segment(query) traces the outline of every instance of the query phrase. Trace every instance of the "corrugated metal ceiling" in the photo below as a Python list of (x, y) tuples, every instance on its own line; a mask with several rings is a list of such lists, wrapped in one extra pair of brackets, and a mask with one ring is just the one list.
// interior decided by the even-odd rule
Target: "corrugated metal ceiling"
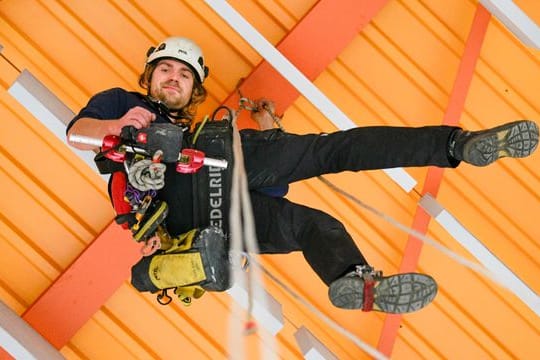
[[(113, 220), (103, 180), (7, 92), (24, 68), (29, 71), (75, 113), (98, 91), (115, 86), (135, 90), (147, 48), (170, 34), (193, 38), (203, 48), (212, 73), (206, 84), (210, 95), (198, 116), (209, 113), (233, 94), (238, 81), (256, 70), (262, 58), (203, 1), (162, 0), (151, 2), (132, 0), (67, 1), (55, 0), (0, 0), (0, 115), (0, 176), (4, 189), (0, 210), (0, 249), (3, 255), (0, 270), (0, 300), (22, 316)], [(358, 126), (380, 124), (417, 126), (442, 123), (452, 102), (453, 88), (479, 3), (472, 0), (394, 0), (377, 2), (384, 5), (366, 27), (360, 27), (334, 59), (313, 81)], [(420, 312), (402, 317), (391, 354), (394, 359), (439, 358), (539, 358), (540, 322), (538, 316), (509, 291), (456, 262), (430, 246), (423, 246), (417, 269), (435, 276), (441, 288), (435, 303)], [(138, 293), (125, 281), (59, 351), (68, 359), (157, 358), (229, 358), (228, 325), (232, 304), (227, 294), (208, 294), (188, 308), (178, 304), (161, 307), (152, 295)], [(442, 172), (437, 200), (535, 292), (540, 291), (539, 264), (540, 231), (537, 225), (540, 203), (539, 156), (519, 160), (504, 160), (484, 169), (465, 166)], [(520, 118), (540, 119), (540, 53), (523, 45), (495, 17), (490, 19), (459, 122), (460, 126), (476, 130)], [(321, 209), (341, 219), (371, 263), (388, 274), (397, 272), (407, 251), (408, 235), (327, 188), (316, 179), (292, 185), (289, 199)], [(393, 340), (389, 317), (378, 313), (349, 312), (331, 307), (324, 286), (310, 270), (300, 254), (262, 257), (266, 268), (320, 311), (372, 347)], [(407, 194), (381, 171), (331, 175), (334, 182), (409, 227), (423, 219), (417, 203), (425, 190), (433, 187), (433, 175), (421, 168), (407, 170), (419, 184)], [(347, 338), (333, 330), (297, 300), (265, 276), (268, 291), (282, 304), (286, 325), (277, 335), (276, 357), (286, 359), (303, 358), (293, 334), (304, 325), (340, 359), (368, 358), (365, 352)], [(276, 46), (312, 12), (324, 1), (284, 1), (232, 1), (228, 2)], [(293, 133), (333, 131), (336, 127), (300, 95), (291, 106), (283, 106), (283, 126)], [(433, 220), (426, 234), (469, 260), (476, 260)], [(250, 97), (275, 93), (274, 78), (256, 83), (257, 89), (243, 94)], [(540, 4), (532, 0), (514, 1), (540, 24)], [(351, 2), (334, 1), (330, 22), (340, 22), (339, 11)], [(252, 356), (262, 337), (260, 333), (245, 338)], [(317, 54), (299, 46), (293, 56), (317, 59)], [(95, 283), (100, 281), (107, 269), (96, 269)], [(332, 34), (333, 26), (326, 25), (322, 29)]]

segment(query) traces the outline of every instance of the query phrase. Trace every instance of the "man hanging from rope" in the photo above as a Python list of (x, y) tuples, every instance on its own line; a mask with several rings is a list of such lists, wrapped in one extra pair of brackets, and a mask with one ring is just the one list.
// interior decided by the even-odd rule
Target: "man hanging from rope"
[[(534, 122), (525, 120), (508, 123), (492, 129), (472, 132), (449, 126), (429, 126), (416, 128), (379, 126), (360, 127), (328, 134), (291, 134), (278, 129), (261, 130), (245, 129), (240, 131), (245, 166), (260, 252), (264, 254), (279, 254), (300, 251), (314, 271), (329, 288), (330, 301), (337, 307), (398, 313), (415, 311), (429, 304), (436, 296), (437, 286), (431, 276), (415, 273), (384, 276), (370, 266), (341, 222), (321, 211), (298, 204), (269, 192), (269, 188), (285, 188), (291, 183), (329, 173), (403, 167), (432, 166), (454, 168), (463, 162), (476, 166), (486, 166), (503, 157), (526, 157), (536, 149), (538, 141), (538, 127)], [(153, 163), (165, 163), (166, 169), (153, 169), (151, 163), (145, 168), (147, 173), (162, 175), (165, 184), (151, 191), (139, 192), (122, 175), (135, 169), (127, 166), (110, 167), (111, 176), (110, 187), (113, 204), (120, 218), (139, 239), (159, 238), (168, 245), (151, 255), (144, 258), (134, 266), (132, 282), (140, 291), (155, 291), (198, 283), (205, 290), (225, 290), (229, 285), (227, 281), (209, 286), (208, 277), (220, 266), (216, 263), (228, 261), (223, 249), (214, 250), (217, 243), (228, 235), (227, 208), (213, 207), (227, 202), (228, 179), (227, 170), (210, 168), (198, 173), (183, 173), (175, 170), (176, 157), (164, 156), (158, 150), (176, 154), (181, 149), (196, 146), (209, 155), (226, 158), (231, 162), (229, 133), (222, 129), (201, 131), (201, 140), (193, 141), (191, 123), (198, 105), (204, 101), (207, 93), (202, 84), (209, 74), (201, 49), (189, 39), (172, 36), (147, 52), (146, 66), (139, 80), (140, 86), (148, 91), (146, 95), (115, 88), (96, 94), (67, 127), (68, 136), (79, 135), (100, 139), (110, 136), (134, 138), (137, 144), (158, 143), (152, 149)], [(259, 100), (252, 108), (252, 118), (267, 128), (271, 120), (272, 102)], [(99, 150), (99, 147), (72, 142), (72, 146), (85, 150)], [(166, 127), (167, 123), (181, 129), (180, 134)], [(152, 210), (145, 214), (149, 202), (154, 204)], [(178, 145), (167, 143), (173, 137)], [(136, 155), (132, 163), (137, 164)]]

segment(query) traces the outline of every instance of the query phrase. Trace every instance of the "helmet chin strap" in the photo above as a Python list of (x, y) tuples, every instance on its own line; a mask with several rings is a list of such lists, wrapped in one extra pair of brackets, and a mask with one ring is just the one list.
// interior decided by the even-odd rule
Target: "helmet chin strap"
[(193, 119), (184, 115), (178, 115), (181, 111), (181, 109), (172, 109), (168, 107), (165, 103), (160, 100), (156, 99), (149, 95), (145, 95), (145, 100), (152, 106), (162, 115), (166, 116), (170, 119), (179, 120), (178, 122), (183, 125), (189, 125)]

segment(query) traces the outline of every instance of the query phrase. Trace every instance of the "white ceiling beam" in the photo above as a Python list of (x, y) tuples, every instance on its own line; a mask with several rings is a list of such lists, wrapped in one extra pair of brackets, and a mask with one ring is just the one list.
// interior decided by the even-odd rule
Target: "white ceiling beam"
[(15, 359), (49, 359), (53, 360), (58, 359), (64, 359), (60, 352), (49, 343), (26, 322), (17, 314), (0, 300), (0, 345), (6, 351)]
[[(223, 0), (205, 0), (208, 5), (241, 36), (271, 65), (286, 79), (309, 101), (326, 117), (338, 128), (342, 130), (346, 130), (358, 126), (353, 122), (334, 104), (301, 72), (282, 54), (270, 43), (229, 4)], [(418, 182), (402, 168), (383, 169), (383, 171), (403, 189), (407, 192), (411, 191)]]
[[(262, 287), (261, 290), (263, 299), (259, 298), (256, 294), (252, 294), (252, 314), (254, 318), (258, 320), (261, 325), (274, 337), (283, 327), (284, 323), (282, 309), (282, 305), (264, 289)], [(245, 284), (238, 280), (231, 288), (226, 291), (244, 310), (249, 310), (249, 298), (248, 291)]]
[(509, 268), (488, 249), (480, 240), (475, 237), (447, 210), (434, 198), (430, 194), (426, 194), (419, 200), (419, 205), (431, 216), (450, 234), (481, 263), (486, 269), (493, 273), (498, 281), (512, 292), (526, 305), (540, 317), (540, 297)]
[[(14, 97), (19, 103), (63, 142), (67, 144), (66, 135), (66, 127), (75, 114), (55, 95), (32, 74), (27, 70), (23, 70), (8, 90), (8, 93)], [(69, 146), (70, 150), (80, 157), (93, 169), (95, 169), (94, 157), (94, 153), (90, 151), (82, 151)]]
[(496, 17), (519, 39), (526, 45), (540, 50), (540, 27), (517, 5), (511, 0), (480, 0), (480, 3)]
[(302, 353), (305, 360), (338, 360), (338, 357), (336, 356), (317, 339), (306, 327), (302, 326), (293, 334), (299, 347)]

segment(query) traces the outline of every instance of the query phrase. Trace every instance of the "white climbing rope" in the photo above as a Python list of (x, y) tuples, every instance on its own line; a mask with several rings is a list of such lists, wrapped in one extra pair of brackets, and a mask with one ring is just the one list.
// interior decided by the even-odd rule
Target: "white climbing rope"
[[(244, 165), (244, 161), (240, 136), (236, 122), (238, 112), (234, 113), (232, 121), (233, 133), (233, 149), (234, 163), (232, 175), (231, 198), (229, 219), (230, 233), (230, 253), (235, 254), (243, 253), (244, 245), (248, 253), (255, 254), (259, 253), (254, 221)], [(237, 334), (248, 334), (255, 330), (252, 315), (253, 299), (257, 299), (263, 307), (267, 307), (266, 294), (263, 290), (261, 277), (258, 269), (252, 268), (244, 272), (240, 266), (231, 266), (231, 272), (233, 283), (238, 284), (248, 292), (248, 301), (247, 318), (243, 328), (236, 311), (231, 312), (229, 323), (229, 346), (231, 359), (244, 359), (244, 348), (241, 341), (243, 337)], [(260, 358), (268, 359), (274, 356), (277, 348), (275, 338), (266, 332), (258, 332), (263, 339), (260, 343)]]
[(154, 162), (149, 159), (143, 159), (135, 162), (129, 167), (128, 174), (129, 183), (136, 189), (141, 191), (158, 190), (163, 188), (165, 184), (165, 176), (166, 164)]

